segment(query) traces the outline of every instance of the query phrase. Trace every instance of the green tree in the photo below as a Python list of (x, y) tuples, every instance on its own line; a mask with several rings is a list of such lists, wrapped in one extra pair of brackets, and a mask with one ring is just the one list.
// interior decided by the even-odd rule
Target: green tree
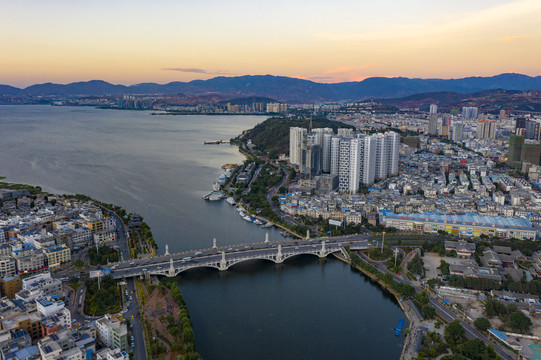
[(472, 360), (482, 360), (486, 349), (484, 342), (480, 338), (471, 339), (467, 340), (462, 344), (461, 349), (461, 353), (466, 356)]
[(84, 265), (84, 264), (83, 260), (79, 259), (78, 259), (74, 262), (74, 266), (77, 267), (83, 267)]
[(456, 319), (452, 321), (451, 321), (447, 327), (445, 328), (444, 333), (446, 341), (448, 342), (450, 346), (454, 346), (461, 342), (463, 339), (465, 334), (465, 330), (463, 326), (460, 324), (460, 320)]
[(532, 322), (523, 312), (519, 311), (514, 311), (509, 317), (509, 326), (515, 330), (521, 331), (522, 332), (526, 332), (532, 326)]
[(424, 305), (421, 310), (422, 313), (425, 319), (433, 319), (435, 316), (436, 312), (434, 307), (428, 305)]
[(487, 330), (491, 325), (488, 319), (487, 319), (483, 317), (479, 317), (474, 321), (474, 325), (478, 330), (483, 331), (487, 331)]
[(416, 295), (416, 299), (422, 304), (425, 305), (429, 303), (429, 296), (426, 290), (424, 290), (420, 292)]

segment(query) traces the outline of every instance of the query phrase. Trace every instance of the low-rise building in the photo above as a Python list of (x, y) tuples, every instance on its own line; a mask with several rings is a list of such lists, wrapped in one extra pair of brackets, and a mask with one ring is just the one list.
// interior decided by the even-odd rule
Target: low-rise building
[(461, 258), (466, 258), (466, 259), (470, 258), (475, 251), (476, 247), (477, 246), (473, 243), (469, 243), (463, 240), (458, 240), (460, 241), (445, 241), (445, 250), (448, 251), (456, 251), (458, 257)]
[(117, 318), (107, 315), (102, 318), (95, 321), (96, 322), (97, 337), (99, 341), (106, 346), (110, 348), (118, 348), (123, 350), (127, 350), (128, 346), (128, 337), (127, 326), (123, 323)]
[(21, 279), (18, 275), (10, 277), (5, 277), (0, 279), (0, 292), (2, 296), (11, 299), (15, 298), (16, 293), (22, 289), (22, 284)]
[(50, 246), (44, 249), (46, 255), (48, 260), (48, 265), (50, 268), (59, 266), (64, 263), (68, 263), (71, 262), (71, 252), (69, 248), (65, 245), (60, 246), (56, 245), (54, 246)]

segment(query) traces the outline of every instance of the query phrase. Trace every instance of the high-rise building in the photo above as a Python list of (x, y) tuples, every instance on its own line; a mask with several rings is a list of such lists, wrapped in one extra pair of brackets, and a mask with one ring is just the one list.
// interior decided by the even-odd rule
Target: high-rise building
[(333, 133), (332, 132), (330, 133), (325, 133), (323, 138), (322, 151), (322, 171), (325, 173), (330, 173), (331, 171), (331, 155), (332, 143)]
[(486, 120), (487, 121), (482, 121), (477, 124), (477, 138), (480, 139), (491, 138), (495, 138), (496, 136), (496, 124), (494, 121)]
[(444, 117), (442, 120), (441, 132), (440, 135), (448, 137), (449, 135), (449, 128), (451, 119), (450, 116), (448, 117)]
[(455, 142), (459, 142), (463, 140), (464, 125), (461, 123), (456, 123), (456, 122), (452, 125), (451, 129), (452, 131), (451, 140)]
[(400, 136), (397, 132), (385, 132), (385, 140), (387, 151), (386, 149), (387, 162), (386, 160), (387, 166), (387, 176), (393, 176), (398, 174), (399, 166), (399, 160), (400, 140)]
[(462, 110), (462, 118), (465, 119), (477, 119), (478, 117), (478, 108), (476, 107), (463, 107)]
[(509, 165), (516, 168), (520, 165), (521, 157), (522, 146), (524, 142), (524, 137), (519, 135), (510, 135), (509, 139), (508, 162)]
[(540, 138), (541, 124), (540, 122), (535, 120), (527, 119), (525, 123), (525, 139), (532, 140), (539, 140)]
[(526, 118), (524, 117), (517, 117), (515, 121), (515, 129), (525, 129), (526, 127)]
[(304, 145), (306, 141), (307, 131), (306, 129), (297, 127), (290, 127), (290, 137), (289, 142), (290, 148), (289, 155), (290, 159), (289, 162), (294, 165), (301, 166), (302, 164), (302, 160)]
[(535, 165), (539, 165), (540, 164), (541, 154), (541, 144), (537, 143), (524, 143), (522, 147), (521, 156), (520, 160), (523, 162), (530, 163)]
[(342, 140), (343, 139), (339, 136), (333, 136), (331, 139), (331, 154), (330, 169), (330, 173), (334, 175), (338, 175), (339, 173), (340, 161), (340, 144)]
[(353, 136), (353, 130), (349, 128), (339, 128), (337, 132), (338, 135), (343, 137), (344, 138), (352, 138)]
[(387, 153), (387, 149), (386, 136), (382, 133), (373, 135), (375, 139), (376, 145), (376, 152), (375, 157), (376, 155), (375, 166), (375, 179), (385, 179), (387, 176), (387, 159), (388, 161)]
[(506, 119), (507, 118), (506, 115), (506, 111), (502, 109), (501, 111), (500, 109), (499, 115), (499, 119), (502, 120)]
[[(347, 192), (351, 191), (352, 187), (350, 183), (350, 178), (351, 158), (350, 160), (352, 141), (354, 139), (342, 139), (340, 142), (339, 168), (339, 190), (343, 192)], [(352, 161), (355, 162), (355, 159)]]
[(430, 107), (429, 117), (428, 130), (428, 134), (431, 135), (437, 135), (438, 133), (438, 124), (437, 105), (435, 104), (431, 104)]
[(360, 176), (360, 180), (362, 184), (366, 185), (373, 184), (375, 180), (376, 154), (376, 138), (373, 136), (361, 135), (360, 140), (360, 152), (361, 150), (360, 158), (361, 162), (360, 167), (361, 172)]

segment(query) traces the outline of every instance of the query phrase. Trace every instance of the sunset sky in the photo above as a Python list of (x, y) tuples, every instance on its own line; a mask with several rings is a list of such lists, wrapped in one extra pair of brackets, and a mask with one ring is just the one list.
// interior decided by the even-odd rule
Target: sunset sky
[(163, 83), (226, 76), (269, 74), (295, 77), (322, 82), (358, 81), (370, 76), (436, 78), (453, 78), (469, 76), (489, 76), (506, 72), (517, 72), (533, 76), (541, 75), (541, 0), (455, 0), (440, 1), (428, 0), (334, 1), (256, 0), (204, 1), (159, 0), (153, 1), (1, 0), (0, 8), (0, 83), (21, 87), (44, 82), (65, 83), (98, 79), (127, 85), (145, 82)]

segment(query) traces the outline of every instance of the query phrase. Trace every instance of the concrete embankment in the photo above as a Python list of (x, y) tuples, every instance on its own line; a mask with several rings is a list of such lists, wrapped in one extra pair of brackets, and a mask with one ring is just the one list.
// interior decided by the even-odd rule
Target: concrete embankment
[(352, 265), (350, 260), (346, 259), (341, 253), (334, 253), (333, 255), (340, 260), (348, 264), (358, 270), (371, 279), (376, 282), (395, 297), (399, 305), (406, 316), (410, 324), (409, 330), (405, 340), (400, 359), (410, 359), (412, 354), (413, 348), (417, 341), (417, 334), (418, 336), (417, 325), (419, 320), (415, 311), (407, 301), (403, 299), (401, 295), (393, 290), (389, 285), (384, 282), (374, 274), (359, 266)]

